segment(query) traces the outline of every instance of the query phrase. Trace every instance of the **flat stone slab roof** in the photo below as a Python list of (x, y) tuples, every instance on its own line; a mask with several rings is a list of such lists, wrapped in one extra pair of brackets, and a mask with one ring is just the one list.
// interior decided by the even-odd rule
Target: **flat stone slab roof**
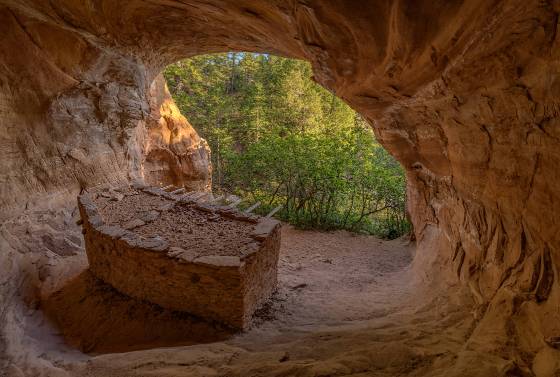
[(258, 216), (248, 215), (243, 218), (241, 213), (236, 219), (222, 214), (230, 211), (225, 207), (196, 205), (194, 201), (179, 200), (168, 198), (167, 194), (157, 195), (140, 190), (129, 188), (120, 190), (123, 199), (116, 201), (109, 195), (98, 195), (94, 201), (105, 224), (118, 226), (134, 232), (144, 238), (163, 237), (168, 241), (170, 247), (184, 247), (188, 244), (188, 250), (198, 256), (211, 255), (234, 256), (244, 256), (254, 248), (254, 243), (259, 241), (252, 237), (255, 225), (258, 221)]

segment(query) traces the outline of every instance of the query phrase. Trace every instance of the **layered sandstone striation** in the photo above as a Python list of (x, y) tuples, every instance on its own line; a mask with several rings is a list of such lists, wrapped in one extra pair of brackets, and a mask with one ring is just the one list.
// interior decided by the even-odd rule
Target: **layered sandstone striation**
[[(165, 65), (196, 54), (236, 50), (274, 53), (311, 61), (315, 79), (345, 100), (370, 122), (380, 142), (403, 164), (408, 176), (409, 210), (419, 244), (414, 261), (415, 281), (433, 297), (465, 288), (471, 294), (474, 323), (453, 370), (444, 375), (460, 375), (481, 358), (493, 366), (476, 373), (483, 375), (524, 375), (555, 376), (559, 354), (557, 340), (560, 335), (560, 228), (559, 125), (560, 69), (560, 37), (558, 31), (559, 1), (494, 0), (437, 1), (419, 0), (382, 1), (287, 0), (81, 1), (0, 0), (0, 92), (0, 179), (2, 218), (71, 200), (81, 188), (145, 177), (151, 182), (179, 182), (192, 166), (199, 166), (202, 147), (173, 136), (168, 118), (154, 126), (152, 84)], [(19, 292), (30, 286), (29, 270), (38, 273), (55, 258), (48, 253), (40, 263), (14, 239), (4, 236), (1, 258), (6, 283), (1, 285), (2, 326), (18, 329)], [(150, 126), (153, 130), (154, 142), (148, 143)]]
[(277, 283), (277, 271), (280, 242), (280, 223), (276, 220), (243, 213), (231, 207), (199, 204), (194, 200), (170, 193), (155, 187), (138, 186), (86, 192), (78, 197), (89, 267), (92, 273), (124, 294), (157, 304), (166, 309), (187, 312), (209, 320), (217, 321), (238, 329), (245, 329), (250, 326), (253, 313), (272, 295)]

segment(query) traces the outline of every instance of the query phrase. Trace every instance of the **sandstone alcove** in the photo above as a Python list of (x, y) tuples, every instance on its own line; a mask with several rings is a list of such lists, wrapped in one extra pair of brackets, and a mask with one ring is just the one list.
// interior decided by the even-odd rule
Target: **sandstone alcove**
[[(558, 7), (556, 1), (370, 1), (364, 2), (310, 1), (72, 1), (43, 2), (25, 0), (0, 2), (0, 39), (1, 209), (1, 370), (9, 375), (122, 375), (139, 366), (139, 374), (175, 375), (179, 373), (231, 375), (282, 374), (319, 375), (407, 375), (554, 376), (559, 371), (560, 323), (558, 268), (560, 264), (558, 149)], [(267, 52), (311, 61), (317, 82), (333, 90), (371, 123), (378, 139), (407, 169), (409, 206), (418, 244), (409, 276), (411, 296), (390, 321), (326, 329), (283, 341), (222, 343), (93, 358), (72, 350), (44, 356), (49, 344), (39, 334), (28, 331), (36, 317), (26, 315), (39, 296), (52, 290), (79, 265), (79, 257), (81, 237), (72, 226), (75, 215), (68, 206), (83, 187), (142, 179), (146, 164), (165, 164), (169, 152), (151, 153), (162, 106), (150, 86), (159, 71), (173, 61), (198, 54), (233, 50)], [(201, 169), (174, 170), (175, 180), (204, 184), (204, 147), (186, 127), (183, 136), (201, 159), (183, 164)]]

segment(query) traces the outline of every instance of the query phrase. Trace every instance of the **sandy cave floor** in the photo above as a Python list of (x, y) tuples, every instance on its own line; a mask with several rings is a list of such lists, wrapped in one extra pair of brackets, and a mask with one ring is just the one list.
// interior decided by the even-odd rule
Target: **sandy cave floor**
[(340, 232), (329, 233), (297, 230), (289, 226), (283, 226), (278, 291), (268, 305), (258, 311), (254, 328), (242, 334), (232, 334), (224, 328), (181, 313), (167, 311), (151, 304), (127, 298), (89, 274), (79, 229), (75, 224), (76, 212), (50, 212), (32, 214), (2, 228), (2, 235), (13, 242), (24, 252), (34, 256), (38, 271), (36, 287), (40, 301), (27, 298), (24, 318), (20, 319), (25, 335), (14, 343), (20, 355), (30, 365), (10, 368), (14, 375), (37, 375), (114, 376), (300, 376), (328, 376), (343, 375), (366, 376), (402, 376), (447, 375), (473, 326), (472, 316), (459, 297), (452, 299), (442, 297), (427, 301), (413, 288), (411, 264), (413, 249), (405, 240), (383, 241), (373, 237)]

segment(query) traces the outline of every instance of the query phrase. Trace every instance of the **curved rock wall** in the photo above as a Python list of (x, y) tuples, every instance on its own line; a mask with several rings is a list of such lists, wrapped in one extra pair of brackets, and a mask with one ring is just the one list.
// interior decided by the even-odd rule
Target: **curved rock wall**
[[(557, 1), (494, 0), (438, 1), (420, 0), (343, 2), (334, 0), (139, 1), (95, 1), (62, 0), (55, 2), (1, 0), (0, 15), (0, 44), (6, 53), (0, 57), (0, 87), (2, 208), (39, 198), (58, 189), (88, 185), (107, 180), (124, 180), (140, 176), (145, 152), (149, 85), (164, 65), (195, 54), (236, 50), (263, 51), (310, 60), (317, 81), (344, 99), (370, 121), (380, 142), (404, 165), (408, 173), (409, 207), (419, 244), (414, 266), (425, 280), (450, 286), (459, 283), (471, 289), (479, 322), (467, 347), (496, 350), (519, 365), (531, 365), (531, 355), (547, 352), (560, 334), (559, 288), (560, 244), (560, 203), (558, 99), (560, 95), (558, 17), (560, 6)], [(166, 156), (151, 167), (172, 166)], [(155, 145), (153, 155), (172, 148)]]
[(69, 30), (67, 23), (47, 22), (37, 14), (18, 11), (18, 6), (0, 6), (3, 57), (0, 72), (0, 93), (2, 137), (0, 141), (1, 163), (1, 204), (3, 208), (20, 209), (41, 203), (46, 195), (59, 191), (77, 193), (82, 188), (106, 182), (122, 182), (132, 179), (146, 179), (152, 183), (171, 183), (198, 190), (210, 188), (211, 172), (208, 147), (179, 112), (172, 100), (161, 77), (155, 78), (137, 58), (92, 40), (92, 36), (77, 28)]

